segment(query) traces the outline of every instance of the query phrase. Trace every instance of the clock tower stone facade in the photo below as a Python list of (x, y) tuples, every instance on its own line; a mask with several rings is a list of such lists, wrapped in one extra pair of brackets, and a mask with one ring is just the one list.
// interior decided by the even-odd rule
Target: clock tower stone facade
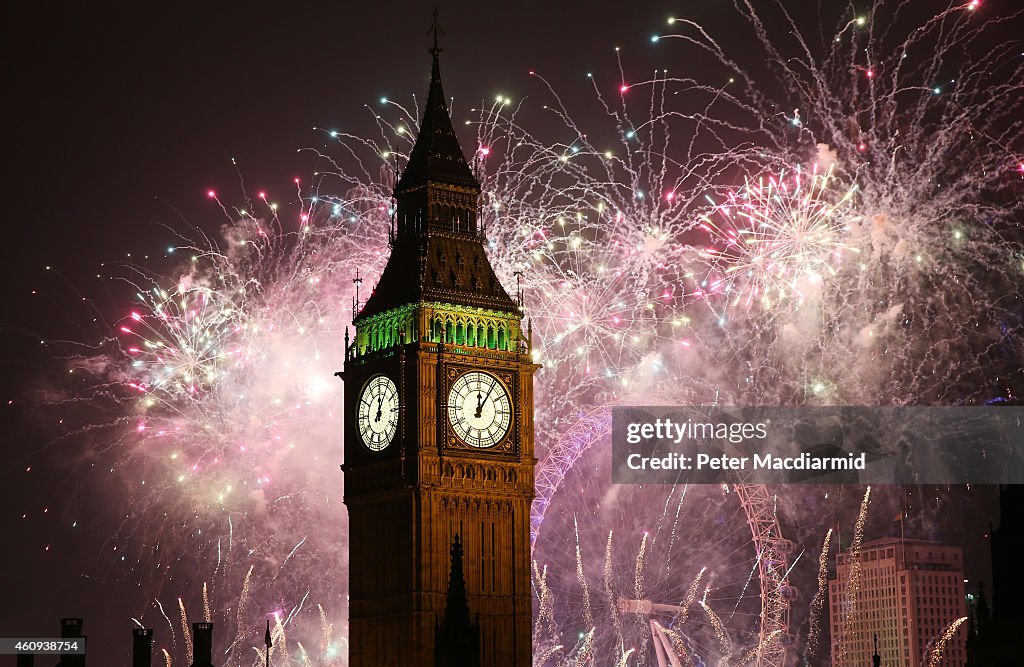
[[(484, 667), (527, 667), (532, 661), (530, 506), (534, 493), (533, 360), (520, 302), (512, 300), (497, 278), (485, 253), (485, 238), (478, 216), (479, 183), (468, 166), (454, 131), (443, 93), (435, 40), (431, 81), (419, 135), (394, 192), (397, 205), (391, 233), (391, 256), (374, 290), (354, 318), (355, 336), (350, 341), (346, 331), (344, 460), (345, 500), (349, 515), (350, 666), (356, 667), (477, 665)], [(480, 654), (478, 662), (443, 657), (465, 654), (465, 646), (444, 646), (453, 637), (473, 637), (465, 642)], [(464, 598), (469, 613), (445, 618), (464, 605), (453, 598)]]

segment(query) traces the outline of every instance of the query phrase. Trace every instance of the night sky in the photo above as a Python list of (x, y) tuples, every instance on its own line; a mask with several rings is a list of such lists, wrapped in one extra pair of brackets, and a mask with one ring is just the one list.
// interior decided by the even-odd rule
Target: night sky
[[(51, 340), (94, 340), (93, 312), (110, 313), (120, 306), (121, 293), (111, 284), (103, 263), (160, 261), (175, 229), (215, 229), (224, 220), (205, 195), (212, 187), (228, 203), (243, 201), (239, 173), (250, 193), (263, 189), (284, 203), (294, 198), (293, 178), (307, 178), (317, 167), (314, 157), (297, 149), (324, 145), (316, 127), (366, 133), (374, 130), (366, 105), (379, 110), (382, 95), (404, 102), (423, 101), (429, 79), (431, 4), (379, 2), (293, 3), (272, 8), (262, 3), (181, 3), (4, 7), (0, 41), (4, 54), (4, 190), (0, 252), (0, 437), (4, 454), (0, 531), (4, 536), (4, 602), (0, 616), (0, 636), (55, 636), (61, 615), (85, 615), (87, 632), (98, 642), (130, 643), (128, 619), (111, 617), (86, 601), (103, 594), (103, 580), (121, 577), (114, 564), (68, 586), (68, 575), (93, 556), (76, 553), (103, 541), (67, 534), (61, 502), (69, 492), (81, 493), (80, 481), (56, 472), (26, 477), (25, 466), (65, 455), (27, 398), (40, 379), (60, 370), (51, 363)], [(592, 71), (609, 93), (620, 85), (614, 47), (620, 47), (627, 77), (646, 78), (655, 67), (684, 65), (658, 52), (665, 47), (651, 41), (672, 14), (682, 14), (717, 28), (728, 48), (742, 48), (742, 35), (733, 35), (713, 7), (723, 0), (635, 3), (572, 3), (527, 0), (501, 5), (462, 1), (441, 3), (442, 72), (458, 132), (476, 102), (502, 94), (548, 101), (548, 92), (528, 71), (541, 73), (583, 120), (594, 111), (593, 93), (585, 73)], [(464, 133), (463, 149), (473, 145), (471, 135)]]
[[(56, 634), (61, 615), (84, 615), (93, 644), (130, 642), (126, 610), (98, 609), (90, 602), (108, 594), (104, 581), (125, 581), (115, 559), (96, 567), (92, 557), (102, 537), (78, 535), (65, 527), (76, 510), (62, 507), (69, 493), (85, 503), (93, 491), (82, 486), (102, 477), (70, 478), (59, 464), (39, 470), (39, 462), (67, 457), (68, 444), (49, 442), (55, 432), (42, 423), (29, 394), (62, 367), (49, 361), (60, 344), (40, 345), (41, 340), (95, 340), (101, 327), (91, 321), (95, 315), (117, 313), (127, 298), (100, 265), (127, 261), (158, 266), (174, 236), (165, 228), (215, 230), (224, 220), (205, 194), (212, 187), (229, 203), (243, 202), (240, 174), (250, 195), (261, 189), (284, 202), (294, 199), (293, 178), (307, 178), (316, 168), (315, 159), (296, 150), (324, 145), (315, 127), (372, 133), (372, 118), (364, 104), (380, 111), (382, 95), (407, 103), (424, 100), (429, 79), (431, 3), (306, 3), (273, 8), (257, 3), (179, 3), (7, 8), (3, 22), (5, 122), (5, 201), (0, 286), (4, 308), (0, 318), (0, 390), (3, 394), (4, 498), (0, 528), (12, 547), (4, 550), (5, 603), (0, 614), (0, 636), (22, 633), (39, 636)], [(492, 8), (484, 3), (448, 2), (440, 6), (442, 73), (458, 131), (465, 131), (459, 113), (499, 93), (517, 98), (548, 95), (529, 71), (541, 73), (582, 110), (593, 107), (586, 71), (604, 72), (610, 91), (619, 85), (614, 47), (619, 46), (636, 76), (646, 75), (657, 63), (657, 46), (649, 41), (673, 11), (667, 3), (628, 6), (528, 1)], [(708, 16), (712, 1), (694, 7)], [(462, 136), (464, 148), (473, 144), (469, 132)], [(23, 472), (34, 462), (39, 476)]]
[[(162, 227), (214, 229), (222, 220), (204, 195), (212, 187), (228, 202), (242, 202), (241, 175), (250, 195), (260, 189), (285, 202), (294, 193), (293, 178), (307, 178), (317, 168), (314, 157), (297, 149), (323, 146), (324, 135), (313, 127), (368, 133), (374, 130), (365, 104), (380, 112), (382, 95), (409, 104), (415, 94), (422, 104), (429, 76), (431, 4), (376, 3), (300, 3), (286, 9), (239, 3), (175, 4), (158, 7), (105, 6), (76, 11), (22, 7), (4, 25), (6, 162), (2, 280), (5, 325), (30, 335), (3, 334), (7, 359), (20, 362), (35, 350), (37, 333), (67, 337), (69, 320), (54, 311), (68, 307), (53, 300), (67, 296), (67, 282), (93, 299), (109, 287), (94, 283), (99, 264), (160, 255), (172, 236)], [(584, 73), (603, 71), (609, 91), (619, 85), (613, 46), (620, 46), (630, 70), (643, 77), (657, 64), (657, 46), (649, 38), (664, 27), (670, 4), (633, 7), (526, 2), (497, 11), (476, 3), (454, 2), (440, 7), (445, 91), (455, 102), (455, 125), (464, 131), (459, 113), (498, 94), (548, 96), (529, 70), (545, 75), (582, 112), (593, 100)], [(706, 0), (688, 11), (713, 18)], [(45, 275), (47, 265), (62, 278)]]

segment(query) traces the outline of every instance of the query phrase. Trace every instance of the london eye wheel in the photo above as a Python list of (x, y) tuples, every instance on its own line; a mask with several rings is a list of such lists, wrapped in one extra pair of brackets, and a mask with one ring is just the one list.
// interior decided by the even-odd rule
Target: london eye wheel
[(789, 632), (789, 607), (796, 594), (787, 577), (792, 544), (781, 535), (774, 496), (768, 487), (738, 479), (729, 484), (709, 485), (665, 484), (621, 485), (611, 484), (611, 410), (606, 406), (584, 415), (551, 447), (538, 466), (531, 520), (535, 594), (535, 665), (755, 665), (759, 667), (783, 667), (793, 639)]

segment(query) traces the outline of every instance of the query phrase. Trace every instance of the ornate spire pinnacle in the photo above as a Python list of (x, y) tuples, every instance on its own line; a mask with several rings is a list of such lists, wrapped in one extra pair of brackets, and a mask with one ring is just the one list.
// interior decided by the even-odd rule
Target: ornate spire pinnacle
[(408, 162), (396, 188), (396, 194), (423, 186), (430, 182), (467, 187), (479, 190), (479, 185), (467, 163), (452, 125), (442, 85), (439, 62), (439, 56), (442, 51), (439, 46), (439, 36), (443, 34), (443, 29), (438, 25), (436, 8), (433, 23), (429, 31), (433, 36), (431, 82), (418, 136)]
[(435, 653), (435, 667), (477, 667), (479, 663), (479, 628), (470, 618), (463, 568), (463, 552), (459, 536), (456, 533), (451, 549), (451, 568), (444, 617), (436, 632)]
[(400, 306), (422, 302), (434, 302), (487, 309), (517, 315), (521, 314), (520, 306), (508, 295), (487, 258), (479, 206), (480, 186), (466, 160), (453, 127), (442, 86), (439, 63), (439, 36), (443, 34), (435, 13), (430, 32), (433, 36), (433, 65), (429, 90), (418, 134), (401, 177), (394, 189), (395, 206), (390, 237), (392, 252), (381, 278), (365, 303), (353, 302), (353, 320), (357, 325), (366, 318)]

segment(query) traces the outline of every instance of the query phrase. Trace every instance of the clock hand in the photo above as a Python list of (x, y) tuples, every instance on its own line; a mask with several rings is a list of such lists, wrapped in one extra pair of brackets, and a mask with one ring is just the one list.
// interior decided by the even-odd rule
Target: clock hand
[(381, 418), (382, 414), (382, 405), (383, 397), (379, 397), (378, 402), (378, 407), (375, 418), (375, 422), (379, 422)]
[(478, 392), (478, 403), (475, 415), (475, 417), (479, 419), (482, 413), (482, 407), (484, 403), (489, 397), (493, 390), (497, 382), (492, 382), (487, 392), (482, 398)]

